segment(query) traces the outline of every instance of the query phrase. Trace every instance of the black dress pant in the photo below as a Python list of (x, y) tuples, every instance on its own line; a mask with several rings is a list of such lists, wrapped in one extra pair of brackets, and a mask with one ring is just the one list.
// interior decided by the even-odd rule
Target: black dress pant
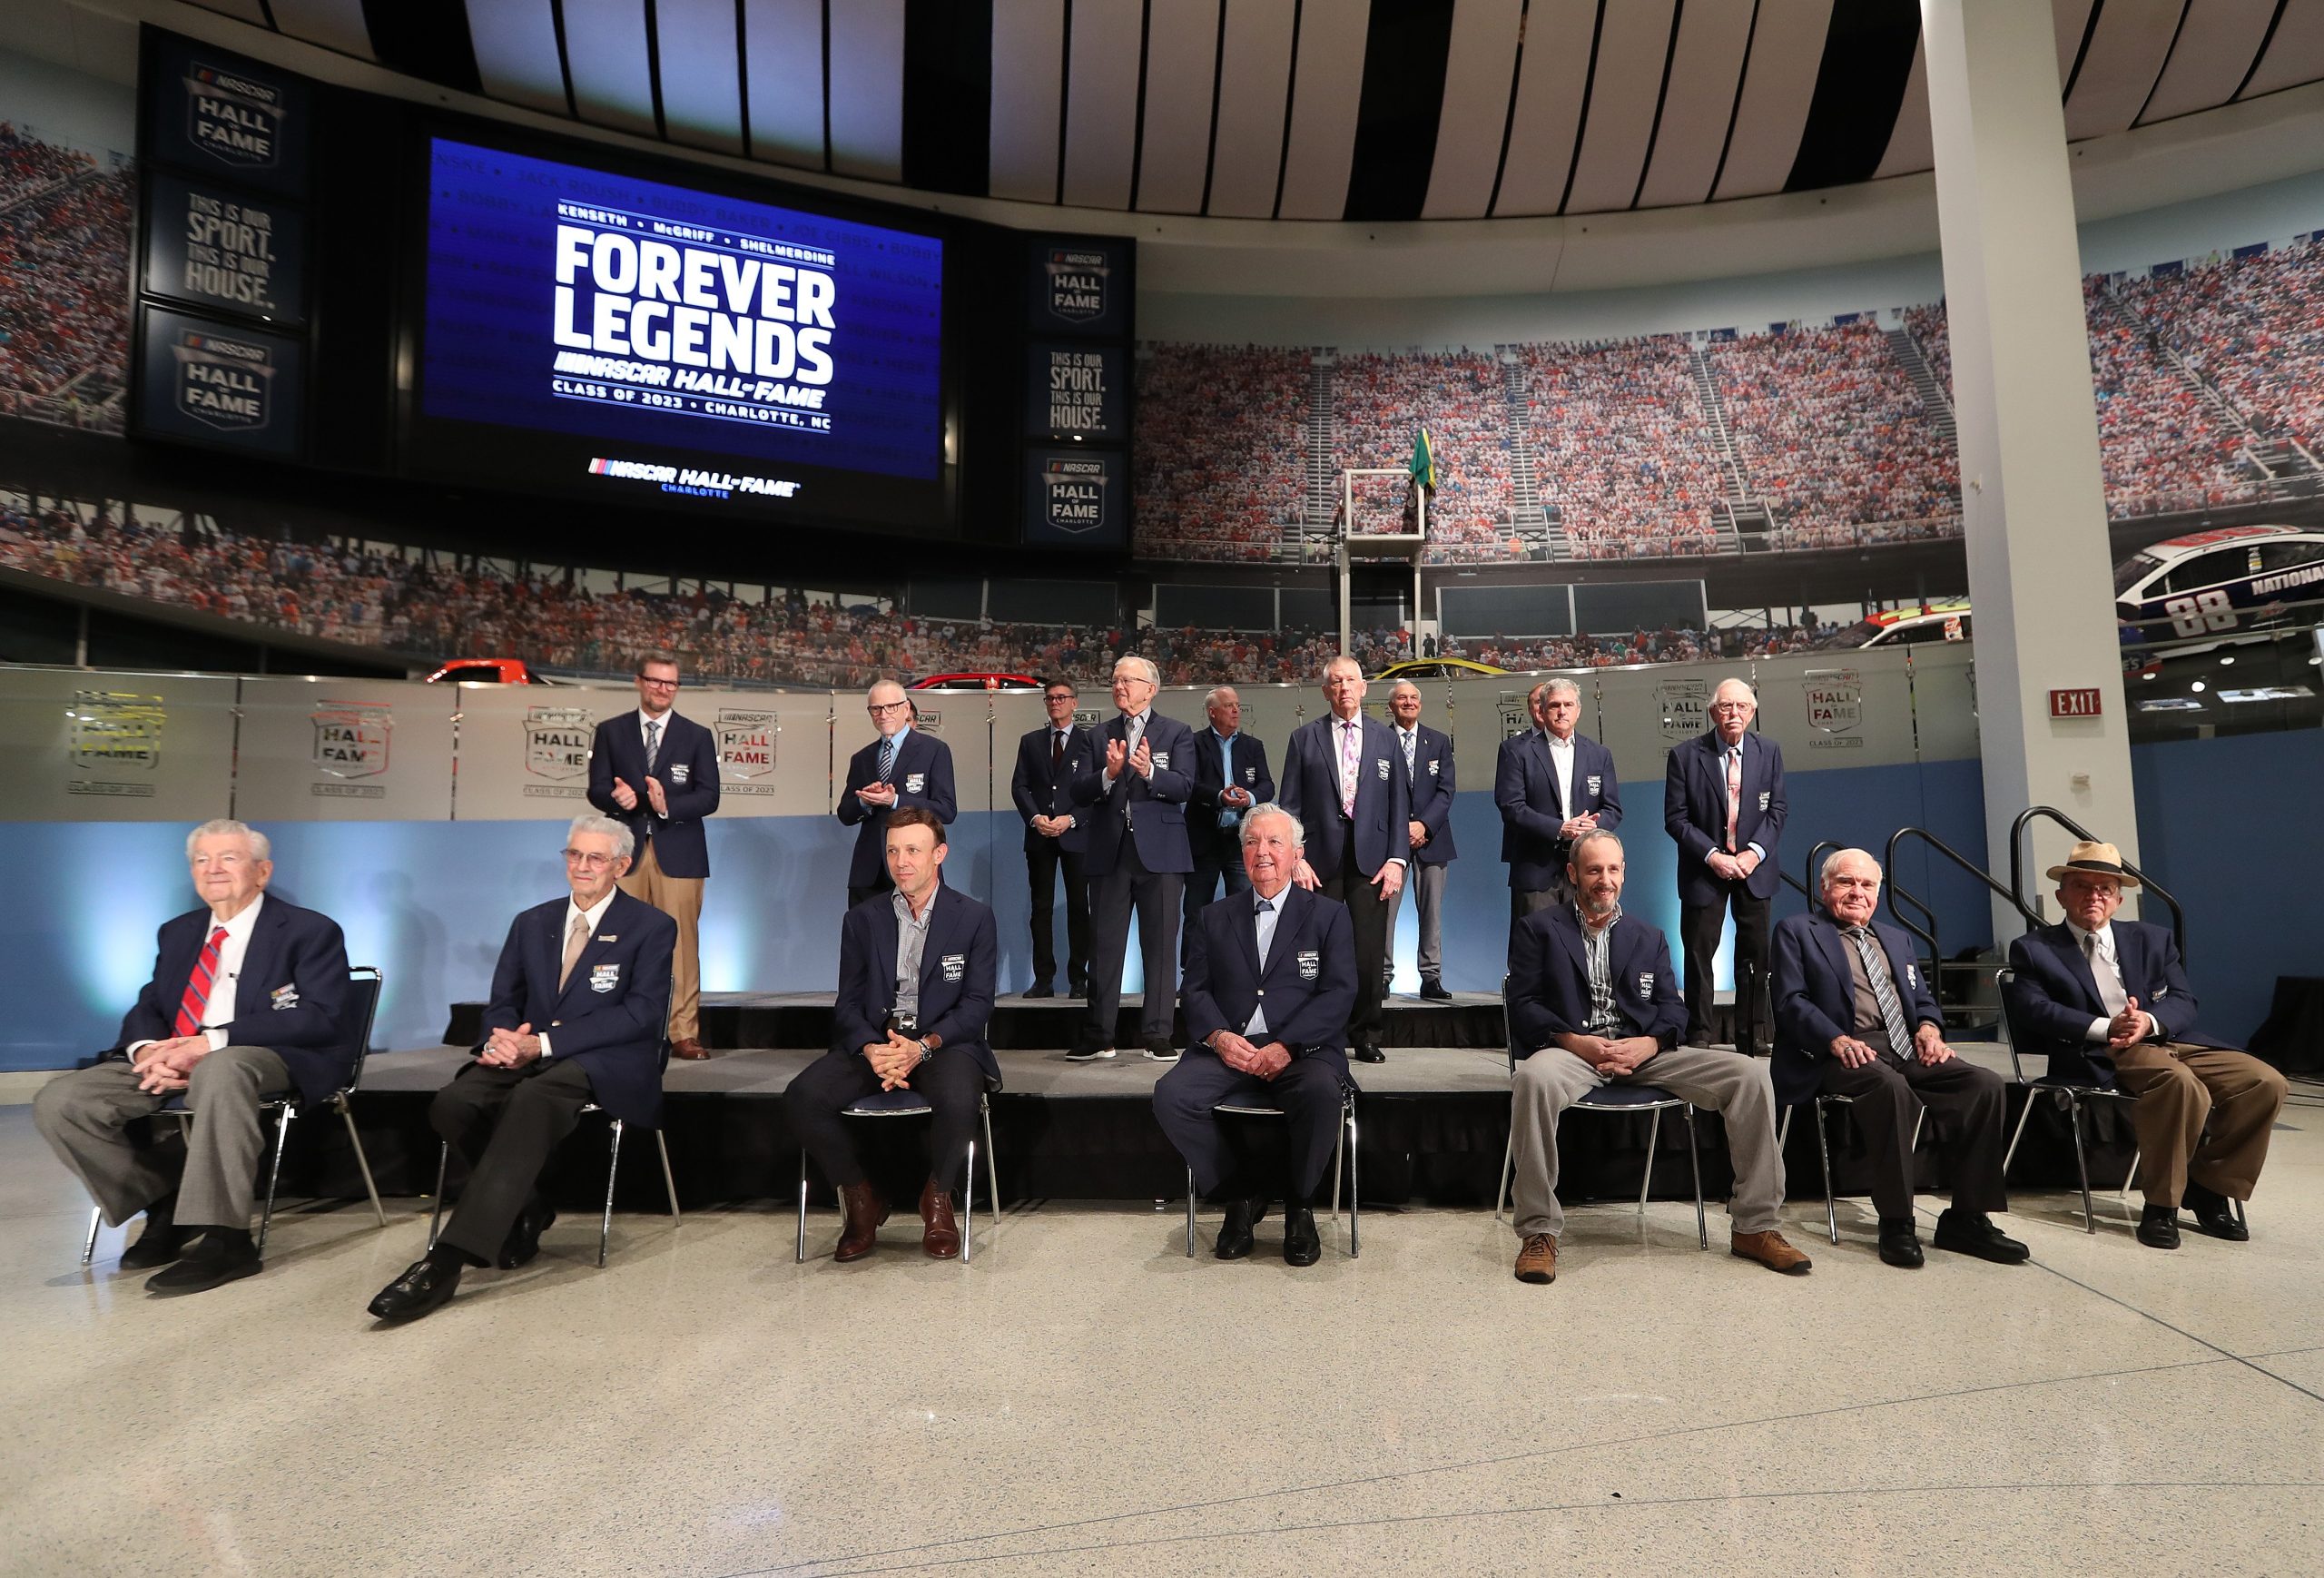
[(1076, 1042), (1078, 1049), (1111, 1046), (1115, 1043), (1131, 915), (1135, 911), (1141, 943), (1145, 981), (1140, 1035), (1148, 1041), (1167, 1040), (1173, 1035), (1177, 993), (1177, 955), (1186, 874), (1149, 872), (1137, 856), (1136, 843), (1125, 831), (1114, 869), (1089, 880), (1093, 956), (1087, 1013)]
[(1851, 1070), (1834, 1058), (1824, 1062), (1823, 1090), (1853, 1098), (1853, 1114), (1863, 1135), (1873, 1170), (1872, 1199), (1879, 1216), (1900, 1218), (1913, 1214), (1913, 1132), (1924, 1107), (1935, 1137), (1941, 1144), (1955, 1208), (1973, 1212), (2006, 1211), (2007, 1198), (2003, 1179), (2004, 1087), (2000, 1075), (1957, 1057), (1933, 1066), (1885, 1055)]
[(594, 1095), (585, 1069), (570, 1061), (548, 1057), (513, 1070), (473, 1062), (437, 1093), (428, 1110), (431, 1125), (469, 1168), (469, 1179), (439, 1238), (482, 1265), (493, 1264), (523, 1207), (536, 1195), (538, 1177), (551, 1152), (576, 1128), (581, 1109)]
[(1077, 995), (1085, 990), (1088, 972), (1089, 934), (1088, 888), (1081, 853), (1064, 849), (1059, 840), (1044, 837), (1026, 853), (1030, 889), (1034, 984), (1053, 986), (1057, 971), (1054, 931), (1055, 891), (1060, 868), (1063, 873), (1068, 944), (1068, 983), (1069, 993)]
[(1344, 903), (1350, 912), (1357, 971), (1357, 997), (1346, 1031), (1350, 1046), (1378, 1045), (1383, 1032), (1385, 965), (1388, 958), (1389, 903), (1357, 864), (1353, 830), (1343, 827), (1343, 856), (1336, 870), (1317, 872), (1323, 894)]
[[(1297, 1057), (1271, 1081), (1234, 1070), (1207, 1047), (1194, 1047), (1156, 1083), (1154, 1100), (1157, 1123), (1194, 1171), (1197, 1191), (1215, 1199), (1271, 1198), (1279, 1195), (1298, 1205), (1312, 1202), (1333, 1156), (1342, 1112), (1342, 1082), (1334, 1063), (1321, 1057)], [(1273, 1138), (1260, 1132), (1278, 1127), (1266, 1119), (1219, 1118), (1212, 1109), (1228, 1100), (1240, 1104), (1274, 1106), (1284, 1111), (1288, 1169), (1278, 1183), (1255, 1160), (1263, 1142)]]
[[(872, 1120), (842, 1119), (841, 1110), (880, 1090), (881, 1080), (861, 1051), (828, 1051), (793, 1079), (784, 1095), (784, 1115), (796, 1137), (832, 1184), (843, 1188), (863, 1183), (866, 1176), (851, 1126)], [(907, 1080), (908, 1088), (925, 1098), (932, 1106), (929, 1176), (950, 1188), (978, 1129), (979, 1100), (988, 1084), (984, 1068), (966, 1046), (946, 1045), (939, 1048)]]
[[(1722, 897), (1708, 905), (1681, 902), (1680, 922), (1684, 963), (1684, 996), (1689, 1018), (1688, 1044), (1713, 1045), (1711, 1026), (1715, 1011), (1715, 960), (1728, 909), (1731, 906), (1736, 928), (1734, 962), (1738, 991), (1736, 1006), (1737, 1044), (1768, 1045), (1757, 1028), (1773, 1026), (1768, 978), (1771, 900), (1753, 897), (1741, 882), (1726, 882)], [(1744, 982), (1753, 983), (1746, 1000)]]

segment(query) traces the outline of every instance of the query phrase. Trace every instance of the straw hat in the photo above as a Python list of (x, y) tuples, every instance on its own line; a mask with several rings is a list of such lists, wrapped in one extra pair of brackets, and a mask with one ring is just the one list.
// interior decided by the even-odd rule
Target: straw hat
[(2116, 847), (2112, 843), (2094, 841), (2080, 841), (2073, 844), (2064, 863), (2050, 867), (2046, 874), (2051, 880), (2061, 880), (2071, 872), (2116, 878), (2124, 891), (2136, 889), (2141, 885), (2138, 878), (2124, 868)]

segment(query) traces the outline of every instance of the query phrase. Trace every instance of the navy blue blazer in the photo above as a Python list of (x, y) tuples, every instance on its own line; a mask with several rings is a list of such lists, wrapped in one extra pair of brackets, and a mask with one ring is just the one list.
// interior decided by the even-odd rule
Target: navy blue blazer
[(1103, 773), (1109, 743), (1127, 740), (1127, 719), (1118, 713), (1096, 736), (1097, 751), (1090, 764), (1072, 775), (1071, 796), (1090, 826), (1084, 869), (1091, 878), (1109, 873), (1118, 863), (1125, 825), (1122, 810), (1126, 801), (1135, 806), (1135, 818), (1129, 825), (1139, 861), (1149, 873), (1191, 873), (1194, 863), (1187, 833), (1186, 806), (1193, 792), (1194, 732), (1184, 724), (1149, 709), (1144, 736), (1155, 767), (1150, 780), (1125, 767), (1119, 778), (1109, 786)]
[(857, 798), (856, 791), (879, 780), (879, 740), (852, 754), (835, 812), (842, 824), (859, 827), (847, 879), (851, 887), (868, 887), (881, 881), (885, 869), (884, 833), (891, 810), (915, 805), (932, 810), (947, 827), (956, 819), (957, 805), (952, 759), (948, 744), (920, 728), (912, 727), (900, 745), (889, 778), (898, 794), (892, 808), (871, 809)]
[(662, 1047), (668, 1011), (677, 923), (665, 912), (617, 889), (561, 991), (558, 987), (569, 894), (522, 912), (515, 918), (497, 965), (483, 1023), (487, 1031), (526, 1024), (549, 1036), (552, 1060), (576, 1062), (587, 1073), (593, 1100), (615, 1118), (652, 1128), (660, 1122)]
[[(2069, 927), (2060, 922), (2027, 932), (2011, 945), (2011, 963), (2015, 975), (2004, 993), (2011, 1030), (2021, 1053), (2043, 1053), (2050, 1059), (2046, 1080), (2112, 1089), (2116, 1083), (2112, 1056), (2102, 1043), (2092, 1044), (2086, 1039), (2093, 1020), (2107, 1017), (2090, 965)], [(2118, 964), (2126, 993), (2157, 1021), (2158, 1039), (2221, 1050), (2238, 1050), (2196, 1029), (2198, 1003), (2185, 975), (2174, 934), (2165, 926), (2118, 919), (2111, 922)]]
[[(1776, 1035), (1771, 1071), (1778, 1103), (1788, 1106), (1809, 1100), (1819, 1090), (1827, 1066), (1837, 1064), (1829, 1048), (1836, 1038), (1854, 1034), (1855, 1005), (1853, 977), (1846, 951), (1853, 947), (1835, 919), (1821, 909), (1787, 917), (1773, 930), (1771, 975)], [(1943, 1027), (1943, 1014), (1905, 932), (1876, 920), (1870, 927), (1884, 952), (1907, 1024)], [(1891, 1049), (1902, 1058), (1913, 1055), (1908, 1046)]]
[[(1218, 825), (1219, 794), (1224, 786), (1224, 754), (1218, 735), (1210, 726), (1194, 731), (1194, 782), (1188, 802), (1187, 824), (1190, 846), (1198, 859), (1218, 862), (1239, 859), (1239, 824), (1224, 829)], [(1249, 791), (1256, 806), (1275, 800), (1275, 785), (1263, 742), (1245, 731), (1238, 731), (1234, 740), (1235, 786)]]
[[(1403, 852), (1413, 863), (1433, 865), (1448, 864), (1458, 856), (1450, 822), (1456, 790), (1453, 746), (1448, 735), (1423, 724), (1415, 727), (1416, 743), (1411, 772), (1406, 778), (1407, 821), (1420, 821), (1429, 834), (1427, 842), (1417, 850), (1411, 849), (1407, 839)], [(1401, 769), (1403, 764), (1401, 735), (1392, 729), (1392, 742), (1396, 745), (1396, 766)]]
[[(1728, 884), (1710, 873), (1704, 859), (1725, 843), (1727, 794), (1723, 753), (1715, 730), (1708, 732), (1671, 750), (1666, 770), (1665, 824), (1679, 847), (1678, 879), (1681, 902), (1704, 905), (1723, 902)], [(1758, 843), (1766, 856), (1741, 885), (1754, 899), (1772, 898), (1779, 882), (1780, 840), (1787, 810), (1781, 748), (1772, 740), (1747, 729), (1742, 737), (1743, 764), (1738, 817), (1738, 851)]]
[[(992, 911), (980, 901), (948, 885), (934, 895), (919, 980), (919, 1033), (939, 1035), (943, 1045), (961, 1047), (978, 1060), (992, 1090), (1001, 1085), (997, 1061), (986, 1040), (998, 983), (996, 927)], [(865, 1045), (886, 1040), (885, 1021), (896, 1002), (894, 972), (900, 935), (892, 894), (883, 893), (849, 910), (842, 925), (839, 981), (834, 1009), (832, 1054), (859, 1056)]]
[[(1532, 912), (1512, 928), (1506, 1001), (1512, 1056), (1521, 1060), (1554, 1042), (1558, 1035), (1587, 1033), (1590, 1002), (1586, 951), (1579, 922), (1571, 905), (1560, 904)], [(1659, 928), (1627, 913), (1616, 921), (1610, 939), (1610, 961), (1617, 1005), (1630, 1035), (1651, 1035), (1664, 1050), (1679, 1044), (1688, 1021), (1664, 934)]]
[(1573, 738), (1572, 806), (1561, 804), (1557, 777), (1541, 730), (1535, 728), (1504, 740), (1498, 749), (1493, 796), (1503, 824), (1501, 859), (1509, 868), (1509, 886), (1522, 892), (1549, 891), (1570, 863), (1571, 847), (1558, 832), (1572, 816), (1595, 813), (1603, 831), (1616, 831), (1622, 817), (1619, 782), (1611, 752), (1597, 741), (1577, 732)]
[[(346, 1085), (359, 1050), (351, 1042), (360, 1027), (342, 1024), (348, 1004), (349, 964), (340, 927), (327, 916), (270, 895), (261, 902), (235, 983), (235, 1019), (222, 1025), (230, 1044), (264, 1046), (281, 1057), (306, 1102), (324, 1100)], [(130, 1043), (173, 1038), (176, 1011), (215, 921), (206, 907), (171, 919), (159, 928), (154, 971), (122, 1023), (119, 1040), (106, 1056), (123, 1055)]]
[(1188, 1037), (1197, 1044), (1222, 1028), (1241, 1034), (1257, 1008), (1265, 1006), (1268, 1028), (1258, 1043), (1280, 1042), (1296, 1057), (1329, 1060), (1344, 1081), (1348, 1077), (1344, 1045), (1357, 991), (1352, 923), (1346, 905), (1293, 884), (1276, 896), (1280, 909), (1264, 973), (1258, 966), (1254, 892), (1234, 893), (1205, 906), (1188, 939), (1182, 970), (1184, 1007)]
[(1278, 803), (1302, 823), (1305, 838), (1304, 857), (1320, 878), (1340, 868), (1347, 837), (1353, 833), (1357, 868), (1369, 879), (1392, 858), (1409, 861), (1407, 778), (1403, 769), (1401, 747), (1391, 726), (1364, 714), (1354, 816), (1344, 820), (1340, 814), (1336, 717), (1328, 713), (1295, 729), (1286, 752)]
[[(1090, 730), (1078, 725), (1068, 726), (1063, 774), (1052, 774), (1051, 729), (1046, 724), (1021, 737), (1010, 786), (1013, 801), (1026, 825), (1023, 848), (1029, 854), (1047, 845), (1079, 854), (1088, 847), (1089, 812), (1074, 804), (1070, 791), (1071, 777), (1099, 759), (1099, 752)], [(1075, 825), (1053, 839), (1032, 830), (1030, 824), (1035, 815), (1075, 815)]]
[[(590, 759), (587, 799), (594, 808), (630, 827), (640, 858), (649, 835), (655, 843), (655, 862), (665, 876), (705, 879), (710, 872), (703, 819), (717, 812), (720, 799), (720, 769), (714, 740), (709, 729), (672, 711), (666, 715), (652, 777), (662, 781), (668, 818), (654, 814), (644, 784), (647, 776), (642, 727), (636, 708), (597, 724)], [(635, 811), (623, 812), (614, 797), (613, 782), (618, 776), (639, 796)]]

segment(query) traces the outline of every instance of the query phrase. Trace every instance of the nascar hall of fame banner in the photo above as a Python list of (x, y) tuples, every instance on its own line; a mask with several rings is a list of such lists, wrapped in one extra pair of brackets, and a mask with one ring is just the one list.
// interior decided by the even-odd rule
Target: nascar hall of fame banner
[(17, 671), (0, 692), (0, 727), (10, 745), (0, 755), (0, 794), (9, 818), (29, 821), (198, 821), (229, 814), (233, 767), (235, 682), (231, 679), (155, 675), (96, 676), (57, 671)]
[(778, 754), (778, 714), (772, 708), (721, 705), (716, 710), (712, 726), (719, 759), (722, 795), (762, 796), (773, 794)]
[(293, 205), (156, 173), (147, 177), (149, 193), (140, 285), (146, 293), (291, 326), (303, 322), (306, 313), (306, 221)]
[(144, 305), (139, 310), (143, 349), (136, 427), (143, 434), (195, 441), (271, 457), (293, 457), (300, 451), (302, 430), (304, 345), (292, 338)]
[(1118, 551), (1127, 546), (1128, 508), (1127, 468), (1120, 453), (1076, 449), (1028, 449), (1025, 461), (1023, 540), (1028, 546), (1047, 545)]
[(1028, 347), (1026, 434), (1030, 437), (1059, 439), (1077, 436), (1094, 442), (1118, 443), (1128, 440), (1125, 399), (1128, 355), (1123, 346), (1094, 344), (1038, 343)]
[(1033, 334), (1068, 334), (1122, 339), (1128, 335), (1131, 322), (1130, 242), (1118, 238), (1049, 238), (1032, 242), (1029, 327)]
[(246, 815), (264, 820), (441, 820), (452, 813), (454, 715), (462, 696), (457, 689), (397, 682), (251, 677), (243, 681), (237, 774), (237, 808)]
[(192, 39), (155, 31), (144, 58), (146, 158), (290, 196), (303, 195), (308, 188), (312, 121), (311, 84), (299, 75)]

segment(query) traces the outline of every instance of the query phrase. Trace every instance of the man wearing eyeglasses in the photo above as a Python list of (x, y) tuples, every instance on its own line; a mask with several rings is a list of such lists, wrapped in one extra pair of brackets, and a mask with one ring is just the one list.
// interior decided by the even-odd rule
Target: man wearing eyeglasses
[(1756, 1048), (1756, 1027), (1771, 1021), (1768, 980), (1771, 902), (1779, 881), (1779, 843), (1787, 812), (1783, 755), (1775, 742), (1751, 730), (1757, 698), (1746, 681), (1729, 676), (1712, 694), (1710, 730), (1672, 749), (1666, 766), (1665, 827), (1676, 843), (1689, 1044), (1710, 1045), (1715, 999), (1714, 961), (1730, 909), (1735, 925), (1736, 1026), (1738, 1049)]
[(674, 704), (680, 684), (678, 662), (667, 652), (654, 652), (638, 661), (635, 678), (640, 706), (597, 724), (590, 762), (588, 801), (595, 808), (630, 828), (636, 854), (619, 884), (624, 892), (669, 914), (678, 927), (669, 1025), (673, 1057), (702, 1060), (709, 1055), (699, 1040), (698, 924), (709, 863), (703, 820), (718, 810), (720, 796), (719, 761), (711, 731), (675, 712)]
[(555, 1213), (537, 1187), (541, 1169), (591, 1101), (624, 1122), (653, 1128), (661, 1119), (660, 1044), (666, 1022), (676, 922), (617, 886), (630, 864), (635, 842), (627, 826), (594, 814), (574, 819), (563, 851), (569, 895), (522, 912), (514, 921), (498, 960), (475, 1059), (430, 1102), (430, 1124), (468, 1166), (468, 1183), (433, 1247), (372, 1299), (369, 1313), (385, 1322), (402, 1322), (426, 1315), (450, 1300), (467, 1267), (517, 1268), (533, 1259)]
[(852, 756), (836, 814), (842, 824), (859, 829), (849, 868), (848, 908), (893, 887), (885, 864), (885, 831), (888, 817), (901, 806), (919, 806), (931, 811), (948, 827), (958, 813), (951, 752), (943, 741), (915, 727), (911, 704), (899, 683), (884, 680), (871, 686), (865, 705), (879, 737)]

